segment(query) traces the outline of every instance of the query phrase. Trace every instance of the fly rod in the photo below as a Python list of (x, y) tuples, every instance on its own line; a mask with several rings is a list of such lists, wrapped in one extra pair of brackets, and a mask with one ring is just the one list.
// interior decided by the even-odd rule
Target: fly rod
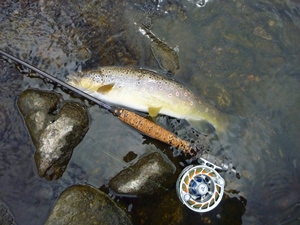
[(95, 98), (63, 81), (62, 81), (47, 73), (27, 63), (22, 60), (15, 57), (1, 50), (0, 49), (0, 53), (6, 57), (32, 70), (55, 83), (74, 92), (91, 101), (110, 112), (115, 116), (125, 123), (136, 129), (145, 135), (160, 141), (169, 145), (171, 145), (183, 151), (187, 154), (193, 155), (194, 153), (190, 143), (186, 141), (181, 139), (169, 131), (141, 116), (135, 113), (122, 108), (111, 106), (102, 102)]

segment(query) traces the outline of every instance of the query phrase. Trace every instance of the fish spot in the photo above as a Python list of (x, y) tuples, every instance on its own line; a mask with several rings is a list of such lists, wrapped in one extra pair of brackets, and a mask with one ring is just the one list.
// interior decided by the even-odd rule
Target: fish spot
[(174, 94), (178, 97), (179, 96), (179, 92), (177, 92)]
[(142, 89), (142, 91), (144, 91), (145, 93), (146, 90), (144, 86)]
[(159, 90), (163, 90), (163, 86), (159, 86)]
[(190, 101), (190, 105), (192, 106), (194, 104), (193, 101)]
[(208, 107), (207, 109), (206, 107), (205, 112), (208, 113), (209, 111)]
[(184, 94), (184, 95), (186, 98), (188, 94), (187, 93), (186, 91)]
[(172, 94), (168, 94), (168, 97), (171, 98), (172, 98)]

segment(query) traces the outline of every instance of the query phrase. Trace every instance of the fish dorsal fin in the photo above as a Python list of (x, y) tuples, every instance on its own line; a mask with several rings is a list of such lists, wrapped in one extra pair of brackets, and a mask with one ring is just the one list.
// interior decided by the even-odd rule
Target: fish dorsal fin
[(148, 110), (149, 115), (152, 117), (154, 117), (158, 115), (162, 107), (149, 107)]
[(104, 94), (108, 92), (113, 88), (114, 84), (115, 83), (110, 83), (112, 84), (107, 84), (102, 86), (97, 89), (97, 92)]

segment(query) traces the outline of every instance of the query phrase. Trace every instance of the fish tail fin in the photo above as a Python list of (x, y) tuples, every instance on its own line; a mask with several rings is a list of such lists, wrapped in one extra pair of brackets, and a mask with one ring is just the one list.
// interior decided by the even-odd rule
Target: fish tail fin
[(235, 137), (239, 136), (245, 126), (245, 119), (241, 117), (232, 115), (224, 114), (223, 115), (219, 115), (223, 117), (222, 118), (218, 118), (218, 122), (216, 121), (212, 124), (204, 120), (187, 120), (190, 125), (199, 132), (203, 134), (211, 134), (215, 133), (221, 141), (221, 139), (227, 140), (230, 137)]
[(225, 144), (227, 142), (232, 142), (228, 140), (232, 140), (238, 138), (246, 127), (246, 122), (247, 122), (245, 118), (239, 116), (229, 115), (228, 114), (226, 123), (220, 124), (216, 129), (216, 133), (221, 143)]
[(199, 120), (187, 119), (187, 122), (197, 131), (203, 134), (207, 134), (212, 133), (215, 131), (215, 128), (209, 123), (205, 120)]

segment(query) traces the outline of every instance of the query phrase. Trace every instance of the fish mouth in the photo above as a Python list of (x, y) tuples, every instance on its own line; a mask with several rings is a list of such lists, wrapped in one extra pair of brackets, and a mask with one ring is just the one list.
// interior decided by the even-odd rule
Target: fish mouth
[(70, 84), (70, 85), (78, 87), (79, 85), (80, 87), (80, 82), (78, 76), (72, 75), (71, 75), (67, 76), (67, 78), (66, 83)]

